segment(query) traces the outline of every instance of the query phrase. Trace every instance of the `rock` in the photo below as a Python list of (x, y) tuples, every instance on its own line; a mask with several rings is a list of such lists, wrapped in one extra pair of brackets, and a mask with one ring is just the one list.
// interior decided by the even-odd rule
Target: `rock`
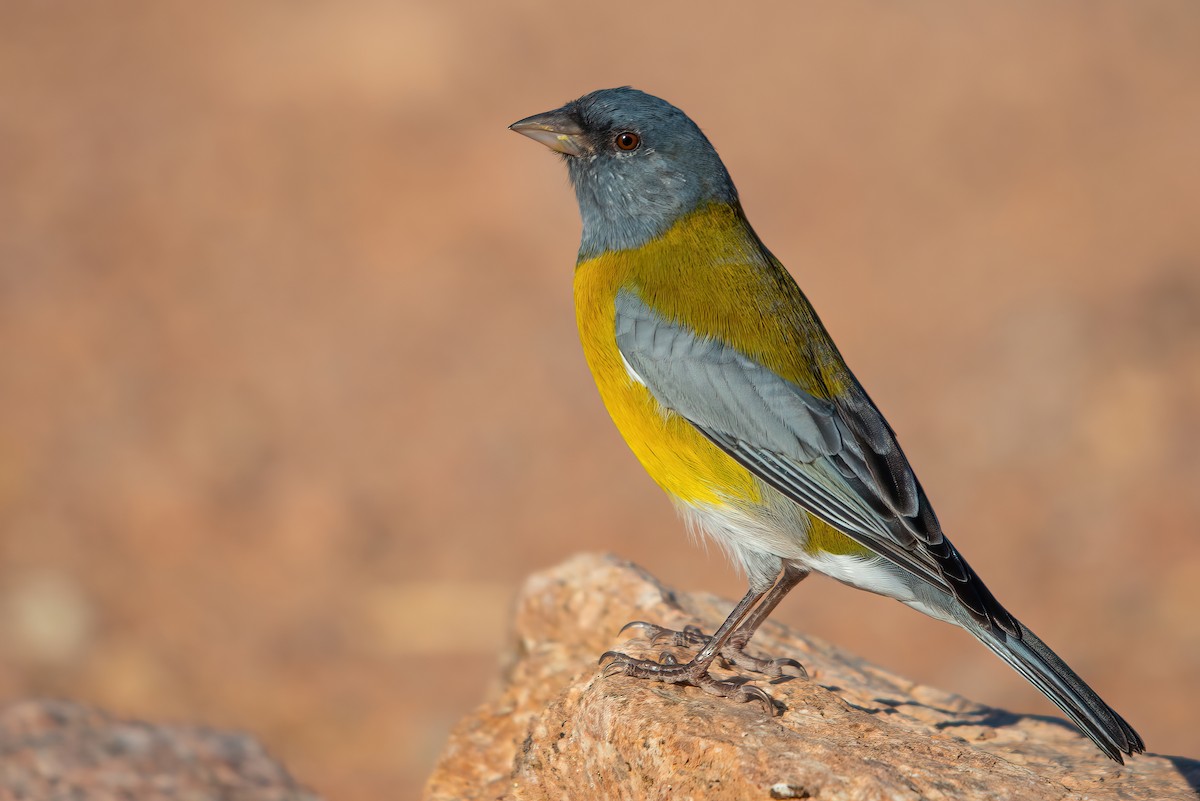
[(711, 632), (733, 605), (710, 596), (675, 594), (638, 567), (611, 557), (584, 555), (529, 578), (517, 602), (513, 637), (494, 696), (456, 726), (425, 789), (426, 800), (471, 799), (541, 801), (548, 799), (764, 799), (806, 798), (834, 801), (889, 799), (1008, 799), (1030, 801), (1045, 799), (1197, 799), (1200, 762), (1141, 754), (1123, 767), (1111, 762), (1064, 720), (1005, 712), (899, 678), (837, 648), (768, 621), (751, 645), (767, 655), (799, 658), (811, 677), (763, 685), (787, 711), (769, 718), (760, 705), (734, 703), (693, 689), (598, 674), (597, 655), (612, 648), (654, 657), (662, 647), (614, 636), (630, 620), (647, 620), (675, 628), (694, 623)]
[(0, 708), (0, 799), (36, 799), (40, 801), (109, 801), (153, 801), (170, 799), (240, 801), (321, 801), (317, 796), (299, 787), (284, 768), (269, 757), (259, 743), (251, 736), (190, 726), (163, 726), (117, 720), (103, 711), (66, 701), (39, 700), (15, 702)]

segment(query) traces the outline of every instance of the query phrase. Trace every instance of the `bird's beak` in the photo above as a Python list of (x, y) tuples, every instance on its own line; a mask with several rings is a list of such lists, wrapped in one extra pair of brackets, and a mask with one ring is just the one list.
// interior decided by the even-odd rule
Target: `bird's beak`
[(591, 152), (591, 148), (585, 137), (584, 132), (572, 114), (568, 113), (564, 107), (555, 110), (531, 116), (518, 121), (508, 127), (512, 130), (528, 137), (560, 153), (576, 157), (585, 155)]

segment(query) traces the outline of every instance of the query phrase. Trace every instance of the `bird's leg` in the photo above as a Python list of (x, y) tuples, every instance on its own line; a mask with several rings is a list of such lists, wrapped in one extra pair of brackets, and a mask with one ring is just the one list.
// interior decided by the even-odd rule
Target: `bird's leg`
[(780, 678), (790, 675), (782, 670), (787, 667), (797, 671), (799, 677), (807, 677), (807, 672), (799, 662), (790, 658), (765, 659), (748, 655), (743, 651), (757, 630), (789, 592), (801, 581), (808, 576), (810, 571), (797, 565), (785, 563), (778, 580), (754, 610), (732, 634), (720, 652), (722, 657), (735, 665), (775, 678)]
[(754, 700), (762, 703), (769, 713), (775, 713), (774, 703), (769, 695), (759, 688), (747, 685), (744, 679), (719, 680), (709, 675), (709, 669), (723, 647), (738, 626), (749, 614), (756, 603), (768, 592), (752, 586), (726, 619), (690, 662), (682, 665), (672, 661), (657, 662), (639, 659), (610, 650), (600, 657), (600, 663), (610, 660), (603, 670), (605, 676), (623, 674), (629, 676), (660, 681), (673, 684), (689, 684), (715, 695), (742, 701)]
[[(793, 669), (798, 677), (806, 677), (807, 673), (800, 663), (790, 658), (763, 659), (745, 653), (745, 648), (756, 631), (793, 587), (809, 575), (809, 571), (795, 564), (785, 563), (775, 583), (753, 610), (732, 633), (718, 653), (722, 659), (736, 666), (774, 678), (791, 677), (783, 668)], [(627, 625), (622, 631), (631, 627), (637, 627), (647, 632), (654, 643), (667, 641), (673, 646), (689, 648), (704, 648), (712, 639), (695, 626), (687, 626), (680, 632), (639, 621)]]

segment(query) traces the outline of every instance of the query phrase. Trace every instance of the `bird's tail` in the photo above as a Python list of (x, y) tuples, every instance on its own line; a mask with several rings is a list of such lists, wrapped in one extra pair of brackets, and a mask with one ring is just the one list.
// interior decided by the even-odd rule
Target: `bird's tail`
[(1009, 635), (995, 627), (988, 629), (972, 620), (965, 627), (991, 650), (1041, 691), (1071, 719), (1107, 756), (1124, 765), (1123, 756), (1144, 752), (1144, 741), (1123, 718), (1110, 707), (1059, 657), (1029, 629), (1018, 622), (1020, 638)]

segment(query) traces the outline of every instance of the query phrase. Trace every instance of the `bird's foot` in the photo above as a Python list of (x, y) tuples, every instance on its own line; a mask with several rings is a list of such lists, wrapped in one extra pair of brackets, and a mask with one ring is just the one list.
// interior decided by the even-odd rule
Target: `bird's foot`
[(682, 684), (694, 686), (710, 694), (742, 702), (752, 701), (761, 704), (768, 715), (774, 715), (779, 711), (773, 698), (763, 690), (750, 684), (743, 678), (718, 679), (709, 674), (708, 665), (694, 660), (685, 664), (679, 664), (670, 653), (663, 653), (660, 662), (636, 658), (614, 651), (607, 651), (599, 659), (605, 677), (622, 675), (674, 684)]
[[(766, 676), (774, 681), (809, 677), (802, 663), (790, 658), (763, 658), (752, 656), (744, 651), (744, 645), (728, 642), (720, 649), (719, 658), (726, 664)], [(621, 634), (633, 628), (642, 631), (652, 644), (668, 644), (672, 646), (697, 651), (707, 646), (712, 638), (693, 625), (686, 626), (681, 630), (674, 630), (643, 621), (634, 621), (621, 628)]]

